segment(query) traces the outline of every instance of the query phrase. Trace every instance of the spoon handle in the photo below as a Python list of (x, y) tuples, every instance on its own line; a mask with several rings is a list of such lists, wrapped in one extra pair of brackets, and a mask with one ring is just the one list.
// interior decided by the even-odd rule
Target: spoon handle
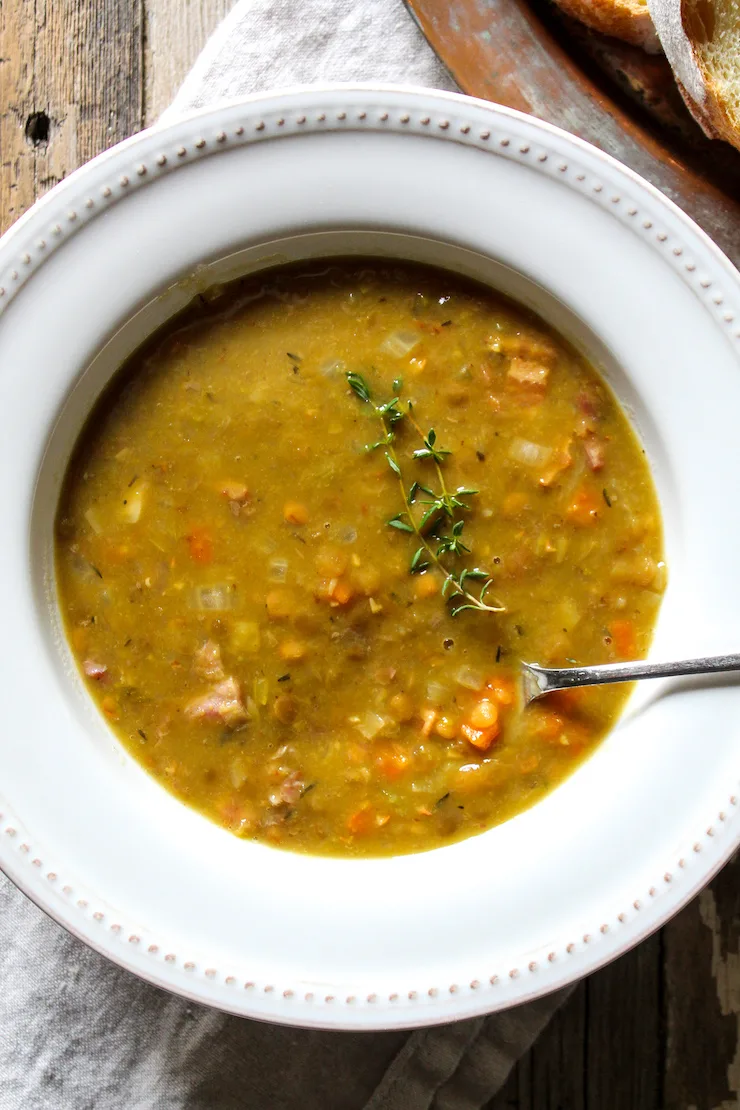
[(583, 667), (545, 668), (533, 663), (522, 663), (522, 677), (524, 701), (525, 705), (546, 693), (576, 687), (653, 678), (716, 673), (740, 670), (740, 654), (729, 654), (670, 662), (631, 661)]

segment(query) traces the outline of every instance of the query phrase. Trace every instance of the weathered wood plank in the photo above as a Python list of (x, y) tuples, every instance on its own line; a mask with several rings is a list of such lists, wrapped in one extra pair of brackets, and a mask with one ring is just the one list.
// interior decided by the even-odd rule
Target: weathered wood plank
[(487, 1106), (485, 1110), (587, 1110), (585, 1078), (587, 1011), (587, 985), (585, 981), (578, 984), (573, 995), (557, 1014), (532, 1048), (519, 1062), (506, 1086)]
[(660, 933), (585, 981), (514, 1071), (505, 1088), (491, 1102), (486, 1110), (660, 1110), (662, 1106), (662, 943)]
[(18, 0), (6, 0), (0, 6), (0, 229), (12, 223), (36, 198), (87, 159), (142, 127), (143, 0), (36, 0), (34, 4)]
[(168, 105), (211, 32), (232, 6), (234, 0), (146, 0), (145, 66), (146, 72), (144, 118), (148, 124), (154, 122)]
[(663, 1110), (737, 1110), (740, 1102), (740, 859), (736, 857), (717, 877), (710, 886), (664, 929), (665, 971), (666, 1051)]
[(592, 976), (587, 984), (586, 1106), (599, 1110), (656, 1110), (662, 1106), (662, 936), (656, 934), (616, 961)]

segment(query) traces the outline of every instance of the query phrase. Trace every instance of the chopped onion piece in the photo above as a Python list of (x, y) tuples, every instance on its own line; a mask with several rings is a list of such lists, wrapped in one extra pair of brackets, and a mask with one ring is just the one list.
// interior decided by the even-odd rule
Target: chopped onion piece
[(97, 514), (94, 509), (90, 509), (85, 512), (85, 518), (93, 531), (98, 535), (102, 534), (103, 530)]
[(268, 568), (269, 572), (268, 575), (270, 581), (274, 583), (281, 583), (285, 582), (287, 577), (288, 561), (282, 558), (275, 558), (269, 561)]
[(566, 598), (560, 604), (557, 611), (557, 616), (558, 622), (562, 622), (562, 627), (569, 632), (576, 627), (581, 618), (581, 610), (573, 598)]
[(430, 680), (427, 684), (426, 693), (428, 701), (436, 706), (440, 706), (445, 703), (449, 696), (449, 690), (445, 685), (435, 680)]
[(226, 584), (198, 587), (194, 590), (193, 599), (193, 608), (212, 611), (225, 611), (233, 608), (234, 596), (234, 591)]
[(512, 440), (508, 453), (510, 458), (528, 467), (539, 467), (544, 465), (550, 458), (552, 454), (552, 449), (518, 437)]
[(124, 521), (132, 524), (137, 522), (140, 518), (147, 489), (147, 483), (143, 482), (127, 490), (123, 503), (121, 511), (121, 515)]
[(238, 789), (246, 782), (249, 773), (246, 762), (243, 759), (239, 758), (233, 761), (230, 768), (229, 776), (231, 784), (234, 788)]
[(661, 593), (664, 591), (667, 584), (667, 567), (665, 562), (661, 561), (658, 564), (652, 584), (650, 588), (655, 592)]
[(400, 358), (412, 351), (418, 344), (421, 338), (418, 332), (406, 330), (399, 330), (388, 336), (380, 346), (380, 351), (388, 354), (396, 358)]
[(254, 680), (253, 689), (254, 700), (258, 706), (266, 706), (269, 694), (269, 680), (263, 675), (257, 675)]
[(367, 711), (359, 717), (356, 723), (356, 727), (366, 740), (371, 740), (382, 730), (386, 723), (385, 718), (378, 714), (371, 711)]
[(339, 535), (340, 542), (344, 544), (352, 544), (356, 542), (358, 533), (356, 529), (350, 526), (347, 527), (342, 529)]
[(481, 670), (465, 665), (460, 668), (455, 676), (457, 683), (467, 689), (478, 691), (482, 689), (485, 683), (485, 675)]
[(569, 541), (567, 536), (560, 534), (555, 541), (556, 557), (556, 563), (562, 563), (569, 545)]

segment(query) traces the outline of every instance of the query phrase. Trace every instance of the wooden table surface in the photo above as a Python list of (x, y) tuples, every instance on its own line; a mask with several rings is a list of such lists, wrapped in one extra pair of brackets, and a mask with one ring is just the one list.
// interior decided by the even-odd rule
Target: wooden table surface
[[(740, 862), (731, 862), (707, 889), (666, 927), (615, 963), (583, 982), (531, 1051), (520, 1062), (505, 1089), (489, 1105), (492, 1110), (740, 1110)], [(9, 225), (40, 195), (93, 155), (151, 123), (167, 104), (212, 28), (231, 5), (231, 0), (0, 0), (0, 231)]]

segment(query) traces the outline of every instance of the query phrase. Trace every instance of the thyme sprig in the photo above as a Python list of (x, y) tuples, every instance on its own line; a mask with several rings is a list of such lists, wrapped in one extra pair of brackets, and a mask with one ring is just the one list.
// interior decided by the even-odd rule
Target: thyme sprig
[[(386, 522), (390, 528), (416, 536), (418, 543), (409, 563), (410, 574), (419, 574), (430, 569), (438, 571), (444, 579), (442, 593), (450, 602), (453, 617), (466, 610), (501, 612), (504, 607), (487, 599), (493, 581), (488, 572), (478, 567), (455, 568), (448, 565), (452, 560), (459, 560), (470, 553), (470, 549), (462, 539), (465, 523), (459, 514), (472, 511), (468, 499), (476, 495), (478, 490), (461, 487), (451, 492), (446, 483), (442, 466), (451, 452), (438, 444), (435, 430), (431, 427), (425, 434), (415, 418), (412, 402), (407, 400), (405, 411), (400, 408), (402, 383), (398, 378), (393, 384), (395, 395), (381, 405), (375, 402), (368, 384), (361, 374), (350, 371), (346, 373), (347, 383), (361, 402), (370, 405), (381, 426), (382, 436), (366, 447), (370, 451), (382, 448), (389, 467), (398, 481), (404, 509)], [(405, 419), (424, 445), (413, 451), (412, 458), (418, 462), (431, 461), (436, 475), (438, 490), (414, 480), (407, 489), (395, 446), (396, 426)], [(419, 519), (412, 509), (416, 505), (423, 506)]]

